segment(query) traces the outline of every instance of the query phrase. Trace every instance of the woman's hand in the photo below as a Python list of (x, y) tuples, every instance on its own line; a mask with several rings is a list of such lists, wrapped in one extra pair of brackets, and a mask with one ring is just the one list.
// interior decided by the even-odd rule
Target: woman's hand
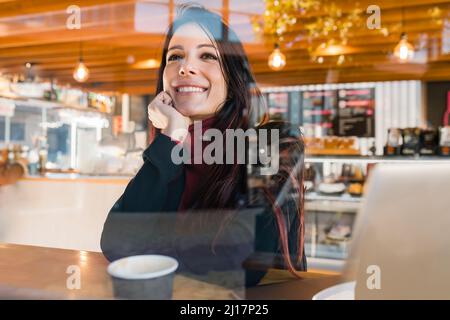
[(149, 119), (155, 127), (161, 129), (162, 133), (168, 136), (173, 140), (182, 141), (186, 138), (190, 122), (189, 118), (182, 115), (173, 105), (173, 101), (169, 94), (163, 91), (158, 94), (148, 106), (148, 115)]

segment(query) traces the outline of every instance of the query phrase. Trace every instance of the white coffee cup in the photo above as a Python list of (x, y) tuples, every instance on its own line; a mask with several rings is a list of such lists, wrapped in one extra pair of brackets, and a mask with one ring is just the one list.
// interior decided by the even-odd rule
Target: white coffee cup
[(173, 284), (174, 273), (178, 267), (178, 261), (171, 257), (160, 255), (139, 255), (122, 258), (111, 263), (107, 269), (113, 280), (114, 293), (116, 297), (128, 299), (149, 299), (164, 300), (172, 298)]

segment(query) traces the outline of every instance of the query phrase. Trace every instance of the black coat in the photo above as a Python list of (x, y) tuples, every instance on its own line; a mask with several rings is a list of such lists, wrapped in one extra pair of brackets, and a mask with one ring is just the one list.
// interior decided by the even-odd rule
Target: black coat
[[(200, 214), (196, 212), (186, 213), (177, 211), (185, 185), (184, 165), (175, 165), (171, 159), (171, 152), (175, 144), (170, 138), (159, 133), (143, 154), (144, 164), (136, 175), (129, 183), (122, 195), (113, 206), (104, 225), (101, 241), (101, 249), (109, 261), (132, 255), (157, 253), (173, 256), (181, 263), (178, 271), (204, 275), (213, 272), (244, 270), (246, 286), (257, 284), (269, 267), (285, 267), (281, 258), (278, 231), (271, 209), (264, 209), (254, 214), (248, 212), (236, 213), (217, 211), (216, 215), (210, 212)], [(295, 209), (288, 206), (282, 210), (289, 213), (289, 246), (293, 257), (297, 251), (297, 232), (298, 220), (293, 213)], [(303, 255), (303, 260), (296, 264), (297, 269), (306, 271), (306, 259)], [(220, 228), (224, 224), (219, 223), (225, 215), (234, 217), (227, 222), (225, 230)], [(222, 230), (218, 237), (218, 229)]]

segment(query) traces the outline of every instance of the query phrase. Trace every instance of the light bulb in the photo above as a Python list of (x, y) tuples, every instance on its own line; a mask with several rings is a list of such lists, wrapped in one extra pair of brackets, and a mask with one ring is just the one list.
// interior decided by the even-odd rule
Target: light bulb
[(269, 57), (268, 62), (268, 66), (272, 69), (278, 71), (276, 70), (281, 70), (286, 64), (286, 59), (284, 54), (282, 53), (281, 52), (277, 46), (276, 46), (274, 50)]
[(89, 71), (85, 64), (80, 60), (73, 73), (73, 78), (78, 82), (86, 82), (89, 77)]
[(413, 59), (414, 55), (414, 46), (407, 41), (407, 36), (404, 32), (401, 36), (401, 37), (399, 42), (394, 49), (394, 54), (401, 62), (405, 62)]

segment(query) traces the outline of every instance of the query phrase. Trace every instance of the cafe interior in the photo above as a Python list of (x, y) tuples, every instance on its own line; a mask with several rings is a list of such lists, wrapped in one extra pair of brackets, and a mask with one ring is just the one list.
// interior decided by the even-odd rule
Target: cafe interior
[[(288, 122), (301, 130), (304, 142), (304, 252), (308, 268), (297, 276), (280, 267), (270, 267), (258, 285), (252, 288), (237, 289), (210, 279), (174, 272), (172, 299), (313, 299), (319, 291), (341, 283), (352, 256), (352, 249), (366, 245), (368, 235), (384, 234), (399, 233), (411, 240), (416, 229), (409, 224), (399, 189), (411, 191), (416, 180), (409, 182), (407, 168), (429, 177), (435, 192), (408, 196), (437, 204), (424, 209), (439, 213), (420, 216), (420, 224), (438, 227), (449, 223), (449, 203), (444, 191), (449, 182), (450, 145), (450, 0), (353, 1), (345, 0), (196, 0), (197, 4), (219, 15), (236, 33), (242, 43), (271, 120)], [(0, 0), (0, 298), (108, 299), (115, 297), (117, 287), (108, 261), (103, 255), (100, 241), (105, 220), (112, 207), (144, 163), (143, 153), (155, 138), (156, 130), (149, 118), (147, 107), (155, 97), (165, 35), (181, 7), (191, 1), (173, 0), (87, 0), (67, 1)], [(449, 265), (448, 247), (442, 252), (433, 249), (438, 241), (449, 243), (450, 237), (431, 233), (419, 251), (439, 256), (444, 267)], [(405, 284), (398, 284), (393, 288), (383, 282), (383, 287), (392, 291), (376, 296), (370, 289), (367, 298), (416, 297), (405, 293)], [(397, 251), (387, 262), (408, 251), (396, 237), (379, 251)], [(389, 221), (371, 217), (389, 210), (378, 204), (384, 200), (397, 205)], [(333, 297), (354, 297), (355, 283), (345, 282), (346, 289)], [(449, 297), (439, 285), (450, 287), (447, 279), (436, 284), (436, 297)], [(381, 221), (389, 223), (364, 233), (361, 225)], [(15, 164), (21, 166), (17, 177), (7, 172)], [(81, 276), (81, 287), (70, 280), (78, 271)], [(420, 297), (433, 297), (428, 291)]]

